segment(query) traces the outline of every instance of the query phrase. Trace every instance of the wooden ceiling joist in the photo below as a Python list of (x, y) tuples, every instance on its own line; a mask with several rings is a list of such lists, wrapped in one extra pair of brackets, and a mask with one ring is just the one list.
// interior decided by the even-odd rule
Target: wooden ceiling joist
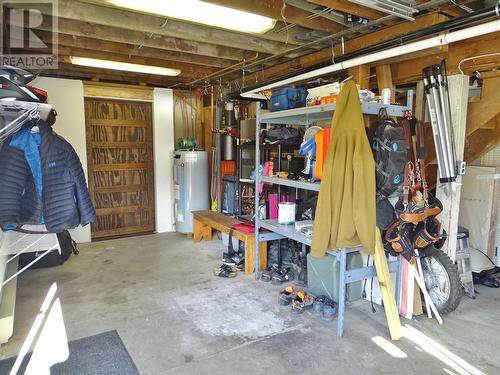
[[(448, 19), (446, 16), (438, 13), (431, 13), (418, 18), (413, 22), (403, 22), (353, 39), (345, 41), (345, 52), (348, 53), (356, 51), (364, 47), (395, 38), (401, 35), (425, 28)], [(256, 73), (247, 76), (247, 82), (251, 82), (260, 81), (275, 77), (280, 76), (285, 72), (291, 72), (310, 67), (311, 66), (323, 62), (332, 58), (332, 52), (331, 48), (326, 48), (318, 52), (302, 56), (294, 60), (288, 61), (282, 64), (278, 64), (272, 67)], [(341, 56), (341, 45), (334, 46), (335, 56)]]
[[(214, 58), (238, 61), (256, 53), (251, 53), (245, 54), (245, 50), (212, 44), (208, 40), (204, 42), (191, 41), (153, 33), (146, 33), (141, 30), (126, 30), (119, 27), (114, 27), (60, 18), (58, 21), (58, 31), (63, 34), (72, 35), (91, 38), (118, 43), (131, 44), (141, 47), (146, 47), (210, 57)], [(43, 30), (49, 30), (42, 24), (39, 28)]]
[[(147, 47), (124, 43), (120, 43), (98, 39), (65, 34), (57, 34), (57, 40), (59, 48), (65, 47), (76, 48), (133, 56), (138, 56), (148, 58), (152, 58), (204, 66), (219, 68), (226, 68), (234, 63), (229, 60), (211, 57), (166, 50), (162, 49)], [(52, 35), (48, 32), (40, 32), (36, 34), (43, 41), (48, 44), (51, 40)]]
[[(416, 82), (422, 79), (422, 69), (430, 65), (437, 64), (446, 59), (448, 74), (454, 74), (458, 73), (458, 63), (464, 58), (485, 54), (498, 52), (498, 41), (500, 37), (500, 32), (496, 32), (485, 35), (458, 42), (451, 44), (446, 52), (441, 53), (431, 56), (407, 60), (392, 65), (392, 74), (394, 82), (398, 84), (411, 83)], [(496, 63), (487, 65), (488, 69), (500, 68), (500, 61), (497, 57)], [(477, 65), (474, 69), (481, 70), (480, 65)], [(485, 63), (488, 61), (482, 61)]]
[(240, 48), (257, 52), (274, 54), (289, 49), (290, 45), (299, 44), (287, 38), (286, 34), (270, 36), (262, 34), (252, 35), (223, 30), (161, 17), (133, 12), (117, 8), (96, 5), (84, 2), (65, 0), (59, 0), (58, 16), (67, 19), (87, 22), (100, 25), (116, 27), (127, 30), (139, 30), (143, 32), (201, 42), (209, 41), (214, 44), (236, 48)]

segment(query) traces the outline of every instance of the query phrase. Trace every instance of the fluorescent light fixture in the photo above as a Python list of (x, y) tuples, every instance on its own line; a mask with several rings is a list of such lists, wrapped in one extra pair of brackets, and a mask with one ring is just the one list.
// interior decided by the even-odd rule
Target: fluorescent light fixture
[(120, 62), (108, 60), (103, 60), (83, 57), (71, 56), (70, 59), (72, 64), (90, 67), (123, 71), (168, 76), (178, 76), (181, 72), (181, 70), (162, 67), (155, 66), (141, 65), (137, 64)]
[(164, 16), (226, 29), (249, 33), (265, 33), (274, 27), (276, 23), (274, 19), (239, 10), (234, 9), (197, 0), (106, 0), (107, 3), (120, 7), (126, 8), (141, 12)]
[(314, 70), (257, 88), (247, 92), (241, 93), (241, 97), (256, 98), (259, 92), (276, 88), (291, 84), (300, 81), (307, 80), (360, 65), (367, 64), (424, 50), (445, 45), (491, 33), (500, 31), (500, 19), (494, 19), (496, 20), (485, 23), (460, 30), (454, 31), (450, 31), (422, 40), (405, 44), (388, 49), (357, 57)]

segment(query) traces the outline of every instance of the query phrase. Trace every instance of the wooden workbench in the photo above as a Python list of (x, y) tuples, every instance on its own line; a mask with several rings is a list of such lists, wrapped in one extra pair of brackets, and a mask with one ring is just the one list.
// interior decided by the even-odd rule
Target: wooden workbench
[[(199, 242), (203, 239), (209, 242), (212, 238), (212, 231), (215, 230), (225, 233), (229, 233), (233, 225), (243, 222), (242, 221), (218, 212), (206, 211), (193, 211), (194, 229), (193, 238), (195, 242)], [(249, 274), (253, 272), (255, 268), (255, 237), (254, 233), (246, 233), (234, 230), (232, 236), (243, 242), (245, 251), (245, 274)], [(267, 266), (267, 246), (266, 242), (259, 242), (259, 270), (264, 270)]]

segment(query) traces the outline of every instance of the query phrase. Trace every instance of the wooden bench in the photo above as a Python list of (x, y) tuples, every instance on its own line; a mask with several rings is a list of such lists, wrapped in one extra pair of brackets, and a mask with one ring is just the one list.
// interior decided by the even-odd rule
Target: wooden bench
[[(212, 231), (214, 229), (223, 233), (229, 233), (232, 226), (242, 222), (242, 221), (217, 212), (207, 211), (193, 211), (194, 229), (193, 238), (195, 242), (199, 242), (203, 239), (207, 241), (212, 240)], [(233, 237), (236, 238), (244, 243), (245, 255), (245, 274), (249, 274), (253, 272), (255, 268), (255, 235), (252, 233), (246, 233), (235, 230), (233, 232)], [(259, 243), (259, 270), (264, 270), (267, 266), (267, 244), (265, 241)]]

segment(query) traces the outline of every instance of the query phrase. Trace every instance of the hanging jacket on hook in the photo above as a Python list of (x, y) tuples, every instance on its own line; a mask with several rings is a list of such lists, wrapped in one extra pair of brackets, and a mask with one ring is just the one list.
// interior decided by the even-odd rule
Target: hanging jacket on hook
[(332, 121), (331, 131), (332, 135), (326, 156), (315, 215), (311, 252), (312, 256), (323, 256), (327, 249), (335, 250), (341, 248), (353, 247), (361, 244), (366, 253), (373, 254), (375, 246), (375, 237), (374, 233), (376, 226), (375, 203), (375, 165), (370, 145), (366, 136), (365, 127), (359, 99), (358, 89), (353, 81), (348, 81), (344, 85), (337, 99), (337, 104)]
[[(89, 195), (81, 163), (75, 151), (68, 142), (56, 134), (48, 124), (42, 121), (34, 121), (5, 142), (0, 153), (0, 225), (3, 230), (16, 229), (19, 225), (30, 224), (45, 224), (49, 232), (57, 233), (81, 225), (85, 225), (95, 220), (96, 214)], [(31, 127), (36, 125), (39, 129), (39, 134), (31, 134)]]

